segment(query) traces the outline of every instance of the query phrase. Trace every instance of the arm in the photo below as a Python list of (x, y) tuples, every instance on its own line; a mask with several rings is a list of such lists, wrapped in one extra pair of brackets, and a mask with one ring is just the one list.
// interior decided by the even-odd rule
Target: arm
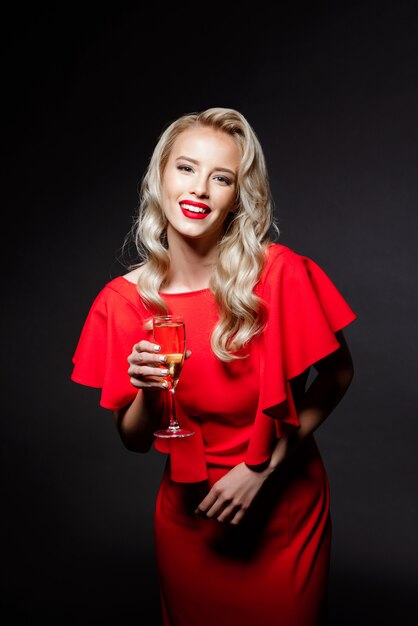
[(340, 344), (340, 348), (320, 361), (314, 364), (318, 374), (306, 392), (298, 407), (298, 415), (301, 426), (297, 431), (290, 436), (279, 439), (272, 454), (268, 466), (259, 472), (252, 470), (244, 463), (240, 463), (224, 476), (215, 484), (196, 510), (196, 514), (204, 514), (207, 518), (216, 517), (219, 522), (228, 521), (232, 524), (238, 524), (265, 481), (272, 473), (279, 470), (290, 456), (301, 444), (310, 435), (323, 423), (345, 394), (352, 380), (354, 371), (350, 352), (342, 332), (340, 331), (335, 334)]
[(354, 374), (354, 367), (348, 346), (342, 331), (337, 331), (336, 336), (340, 344), (340, 348), (323, 359), (314, 364), (318, 374), (306, 392), (298, 407), (298, 415), (301, 427), (288, 437), (279, 439), (273, 452), (266, 474), (272, 473), (298, 448), (301, 443), (321, 425), (339, 403), (345, 394), (352, 381)]
[[(167, 389), (167, 382), (161, 380), (169, 371), (163, 367), (166, 356), (159, 353), (159, 346), (144, 340), (134, 346), (131, 354), (128, 358), (130, 383), (139, 390), (132, 403), (120, 410), (114, 412), (114, 422), (124, 444), (129, 450), (142, 453), (148, 452), (152, 445), (154, 438), (153, 433), (157, 428), (165, 411), (167, 396), (160, 391)], [(185, 354), (186, 360), (192, 353), (188, 349)]]
[(167, 382), (160, 380), (168, 372), (161, 367), (166, 359), (164, 355), (159, 354), (159, 346), (144, 340), (134, 345), (132, 352), (128, 358), (130, 382), (138, 391), (132, 403), (120, 410), (114, 412), (114, 422), (124, 444), (129, 450), (137, 452), (147, 452), (151, 447), (153, 440), (153, 432), (157, 427), (163, 414), (165, 403), (165, 396), (159, 392), (166, 388)]
[(148, 389), (139, 389), (134, 401), (129, 405), (118, 411), (114, 411), (114, 422), (121, 438), (124, 444), (129, 450), (142, 453), (148, 452), (151, 447), (154, 438), (153, 433), (157, 428), (163, 414), (164, 406), (164, 399), (161, 394), (156, 391)]

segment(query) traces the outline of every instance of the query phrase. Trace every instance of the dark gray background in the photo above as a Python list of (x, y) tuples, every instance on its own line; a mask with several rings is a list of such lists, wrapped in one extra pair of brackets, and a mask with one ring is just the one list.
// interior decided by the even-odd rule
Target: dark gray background
[(330, 479), (334, 533), (330, 597), (332, 626), (415, 624), (417, 564), (417, 411), (416, 318), (418, 31), (416, 2), (345, 2), (277, 3), (277, 13), (257, 2), (250, 6), (182, 3), (168, 12), (154, 3), (152, 8), (87, 9), (62, 2), (59, 9), (9, 10), (3, 25), (3, 146), (8, 167), (4, 169), (3, 202), (12, 223), (4, 226), (2, 417), (2, 589), (8, 624), (30, 623), (39, 616), (46, 625), (159, 624), (158, 588), (152, 553), (152, 513), (165, 457), (154, 452), (141, 456), (123, 449), (109, 412), (98, 407), (98, 391), (70, 383), (71, 359), (83, 322), (95, 295), (109, 279), (126, 271), (118, 258), (137, 203), (137, 187), (159, 132), (180, 114), (215, 106), (236, 107), (249, 119), (264, 146), (283, 243), (319, 262), (360, 317), (345, 330), (357, 372), (346, 396), (316, 435)]

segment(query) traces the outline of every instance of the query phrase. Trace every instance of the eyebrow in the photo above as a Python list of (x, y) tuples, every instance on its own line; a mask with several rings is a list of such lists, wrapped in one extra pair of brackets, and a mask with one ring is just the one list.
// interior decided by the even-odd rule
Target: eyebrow
[[(199, 164), (199, 161), (190, 157), (186, 156), (180, 156), (176, 158), (176, 161), (181, 160), (186, 160), (191, 162), (197, 165)], [(217, 167), (213, 169), (216, 171), (228, 172), (234, 176), (236, 176), (236, 172), (228, 168), (222, 167)]]

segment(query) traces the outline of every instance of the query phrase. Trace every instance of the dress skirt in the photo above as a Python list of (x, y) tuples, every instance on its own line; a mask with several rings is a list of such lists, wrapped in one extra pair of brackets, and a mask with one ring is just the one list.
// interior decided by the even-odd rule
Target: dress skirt
[(284, 466), (268, 479), (239, 525), (235, 526), (198, 516), (193, 512), (213, 484), (227, 472), (229, 468), (208, 467), (209, 481), (194, 483), (177, 483), (172, 481), (168, 464), (158, 493), (155, 514), (155, 546), (160, 582), (164, 626), (321, 626), (326, 623), (326, 600), (330, 557), (331, 529), (329, 502), (329, 485), (325, 468), (312, 435), (294, 453)]

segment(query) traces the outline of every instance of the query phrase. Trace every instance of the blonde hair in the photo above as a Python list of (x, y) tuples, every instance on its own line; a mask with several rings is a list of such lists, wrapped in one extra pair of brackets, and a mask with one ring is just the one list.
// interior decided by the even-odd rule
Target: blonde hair
[(274, 222), (270, 189), (264, 155), (256, 134), (242, 114), (233, 109), (215, 107), (199, 113), (186, 114), (169, 125), (159, 138), (140, 186), (140, 198), (138, 215), (130, 231), (137, 251), (143, 261), (134, 267), (143, 266), (137, 288), (147, 307), (154, 313), (167, 313), (167, 307), (159, 292), (164, 286), (168, 277), (170, 261), (166, 236), (167, 221), (161, 205), (162, 176), (175, 140), (184, 131), (193, 127), (210, 127), (229, 134), (237, 143), (242, 153), (237, 182), (237, 209), (226, 220), (222, 237), (218, 243), (218, 258), (209, 286), (215, 298), (219, 313), (219, 320), (212, 333), (211, 342), (212, 349), (219, 359), (226, 362), (247, 356), (243, 351), (253, 337), (259, 334), (264, 327), (266, 319), (265, 305), (253, 291), (264, 266), (266, 249), (271, 242), (269, 234), (272, 227), (279, 234), (278, 228)]

